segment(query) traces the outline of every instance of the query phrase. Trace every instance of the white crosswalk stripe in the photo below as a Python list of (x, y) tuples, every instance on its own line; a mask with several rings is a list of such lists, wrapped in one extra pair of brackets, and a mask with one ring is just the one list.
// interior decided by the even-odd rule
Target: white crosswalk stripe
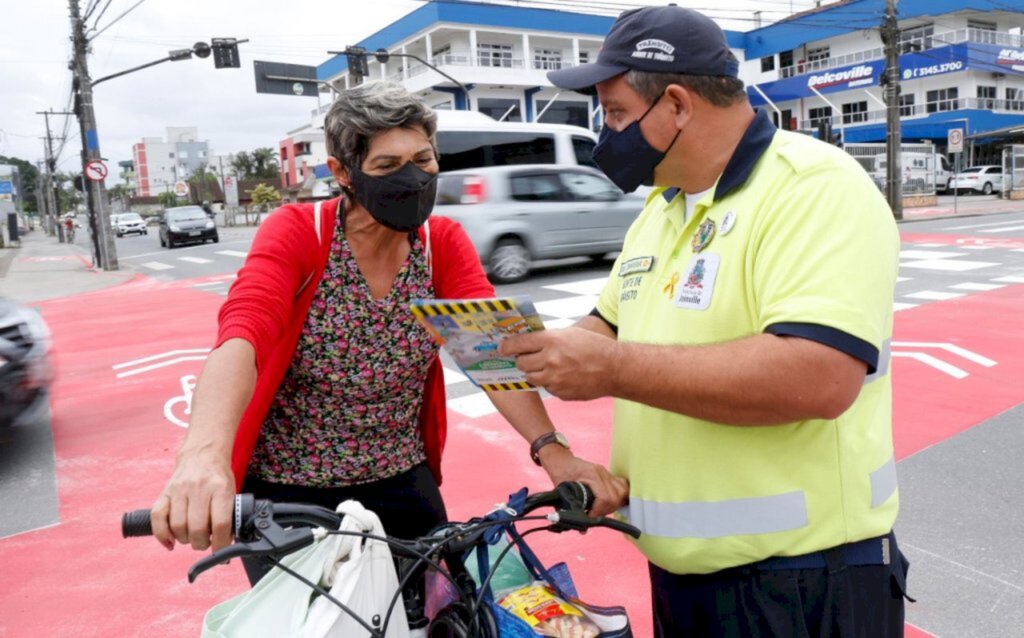
[(982, 291), (989, 291), (1005, 287), (1004, 285), (998, 284), (991, 284), (968, 282), (957, 284), (950, 286), (950, 288), (961, 290)]
[(197, 257), (179, 257), (178, 260), (198, 264), (203, 264), (212, 263), (213, 260)]
[(168, 264), (161, 262), (147, 262), (140, 265), (151, 270), (158, 271), (168, 270), (176, 267), (174, 265)]
[(241, 257), (243, 258), (247, 256), (247, 252), (242, 251), (228, 250), (224, 250), (220, 251), (217, 251), (217, 254), (234, 257)]
[(952, 299), (964, 296), (965, 293), (936, 291), (923, 291), (904, 295), (902, 296), (906, 298), (929, 300), (934, 300), (939, 301)]

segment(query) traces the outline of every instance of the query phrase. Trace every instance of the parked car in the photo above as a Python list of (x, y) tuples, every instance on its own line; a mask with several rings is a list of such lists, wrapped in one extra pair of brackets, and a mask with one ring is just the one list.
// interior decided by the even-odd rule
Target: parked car
[(5, 298), (0, 297), (0, 428), (30, 422), (48, 405), (47, 393), (52, 377), (52, 367), (50, 359), (51, 343), (50, 331), (38, 312)]
[(440, 170), (444, 172), (488, 166), (536, 164), (579, 165), (596, 167), (592, 154), (598, 137), (588, 129), (572, 125), (497, 121), (482, 113), (469, 111), (438, 110), (437, 144), (440, 156)]
[(219, 242), (219, 235), (214, 221), (208, 218), (204, 210), (200, 206), (192, 205), (170, 208), (166, 209), (160, 220), (159, 227), (159, 233), (160, 245), (170, 248), (183, 243), (196, 242), (202, 243), (208, 241)]
[(147, 235), (148, 231), (146, 227), (146, 223), (141, 216), (136, 213), (124, 213), (118, 215), (114, 228), (117, 237), (122, 237), (127, 234), (132, 234)]
[(645, 198), (637, 194), (625, 194), (597, 170), (582, 166), (512, 165), (454, 171), (439, 174), (438, 197), (434, 213), (453, 218), (461, 223), (494, 280), (500, 282), (518, 281), (528, 276), (532, 260), (581, 256), (598, 259), (610, 252), (621, 250), (626, 231), (642, 209)]
[(1001, 192), (1003, 188), (1003, 171), (1001, 166), (995, 165), (984, 165), (971, 167), (964, 169), (953, 178), (952, 187), (958, 192), (967, 190), (988, 195), (994, 192)]

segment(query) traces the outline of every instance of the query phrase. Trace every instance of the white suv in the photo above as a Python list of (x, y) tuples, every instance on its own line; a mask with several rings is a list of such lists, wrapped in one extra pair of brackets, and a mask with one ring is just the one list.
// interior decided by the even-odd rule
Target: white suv
[(118, 215), (115, 224), (115, 230), (117, 237), (122, 237), (127, 234), (134, 234), (147, 235), (148, 233), (145, 222), (141, 216), (136, 213), (126, 213)]

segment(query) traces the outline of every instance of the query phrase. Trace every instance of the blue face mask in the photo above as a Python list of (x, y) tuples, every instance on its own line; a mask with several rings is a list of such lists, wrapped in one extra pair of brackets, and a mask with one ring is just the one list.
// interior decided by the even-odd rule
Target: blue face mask
[(629, 193), (635, 191), (641, 184), (652, 185), (654, 171), (674, 144), (681, 131), (678, 131), (666, 151), (660, 151), (651, 146), (644, 137), (639, 124), (660, 100), (663, 94), (656, 99), (640, 118), (621, 131), (617, 132), (604, 125), (600, 133), (598, 142), (593, 151), (593, 159), (601, 170), (624, 192)]

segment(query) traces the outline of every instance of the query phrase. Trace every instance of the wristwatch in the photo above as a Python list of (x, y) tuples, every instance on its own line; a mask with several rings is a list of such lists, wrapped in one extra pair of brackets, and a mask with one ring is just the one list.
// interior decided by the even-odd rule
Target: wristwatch
[(568, 440), (565, 435), (557, 431), (553, 431), (544, 434), (534, 440), (530, 447), (530, 456), (534, 463), (539, 466), (541, 465), (539, 454), (540, 449), (551, 443), (556, 443), (562, 446), (568, 450), (571, 449)]

